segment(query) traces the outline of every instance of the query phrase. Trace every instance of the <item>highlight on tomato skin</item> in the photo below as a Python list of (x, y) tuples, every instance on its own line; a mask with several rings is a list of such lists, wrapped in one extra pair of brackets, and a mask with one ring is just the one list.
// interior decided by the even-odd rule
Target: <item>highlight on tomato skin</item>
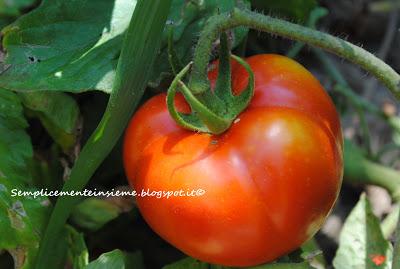
[[(152, 229), (168, 242), (188, 255), (206, 262), (228, 266), (252, 266), (273, 261), (297, 248), (316, 233), (330, 212), (337, 198), (343, 175), (343, 144), (339, 118), (332, 102), (318, 81), (300, 64), (284, 56), (264, 54), (251, 57), (247, 59), (255, 75), (255, 95), (250, 105), (237, 119), (228, 131), (218, 136), (185, 130), (178, 126), (169, 115), (165, 102), (165, 94), (156, 95), (144, 104), (133, 117), (126, 132), (124, 142), (124, 166), (131, 186), (139, 193), (143, 190), (166, 191), (177, 191), (204, 190), (203, 196), (175, 196), (158, 198), (153, 196), (136, 197), (139, 210)], [(232, 86), (235, 93), (240, 92), (247, 79), (247, 73), (233, 62), (232, 71)], [(178, 109), (187, 111), (188, 107), (181, 96), (176, 100)], [(209, 72), (211, 83), (216, 77), (218, 63), (214, 63), (215, 69)]]

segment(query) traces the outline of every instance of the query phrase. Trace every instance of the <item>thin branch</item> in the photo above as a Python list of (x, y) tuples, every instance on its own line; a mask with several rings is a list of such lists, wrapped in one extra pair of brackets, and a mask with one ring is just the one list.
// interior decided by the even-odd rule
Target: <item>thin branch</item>
[[(377, 57), (384, 61), (385, 61), (392, 45), (394, 39), (396, 35), (398, 18), (399, 14), (398, 9), (393, 9), (393, 10), (390, 14), (390, 16), (387, 25), (384, 37), (380, 47), (377, 53)], [(373, 91), (377, 86), (377, 81), (373, 79), (370, 78), (366, 80), (365, 84), (365, 88), (364, 92), (366, 97), (370, 97), (371, 96)]]

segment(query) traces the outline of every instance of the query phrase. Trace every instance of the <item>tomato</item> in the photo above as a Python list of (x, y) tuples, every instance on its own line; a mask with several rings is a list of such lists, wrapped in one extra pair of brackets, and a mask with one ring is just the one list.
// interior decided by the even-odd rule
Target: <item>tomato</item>
[[(137, 111), (127, 129), (124, 142), (124, 166), (131, 186), (140, 194), (161, 191), (174, 191), (186, 194), (160, 197), (143, 195), (136, 198), (141, 213), (153, 230), (170, 243), (188, 255), (207, 262), (229, 266), (250, 266), (269, 262), (297, 248), (316, 233), (331, 210), (340, 189), (343, 170), (342, 137), (339, 119), (333, 103), (320, 84), (303, 66), (288, 58), (277, 55), (257, 55), (246, 59), (255, 74), (255, 95), (249, 107), (241, 113), (229, 130), (219, 136), (185, 130), (178, 126), (170, 116), (165, 103), (165, 93), (154, 96)], [(248, 78), (245, 69), (233, 61), (232, 66), (232, 85), (234, 93), (239, 93), (245, 86)], [(191, 111), (181, 96), (177, 96), (176, 105), (179, 111)], [(218, 62), (208, 75), (211, 81), (215, 80)], [(197, 195), (187, 196), (197, 190)]]

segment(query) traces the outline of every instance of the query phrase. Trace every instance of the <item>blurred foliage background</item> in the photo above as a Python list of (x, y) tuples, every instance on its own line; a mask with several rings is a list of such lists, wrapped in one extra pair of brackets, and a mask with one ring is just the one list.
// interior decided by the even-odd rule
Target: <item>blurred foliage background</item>
[[(11, 197), (10, 190), (16, 188), (30, 190), (46, 189), (51, 190), (60, 189), (82, 147), (97, 125), (105, 109), (113, 80), (123, 35), (135, 6), (136, 0), (42, 0), (0, 0), (0, 22), (2, 42), (0, 59), (0, 268), (31, 268), (43, 230), (55, 198)], [(368, 268), (375, 268), (377, 259), (372, 253), (381, 253), (384, 257), (381, 268), (390, 268), (393, 234), (398, 217), (398, 202), (400, 198), (400, 106), (385, 88), (359, 68), (327, 53), (286, 39), (238, 27), (230, 35), (235, 54), (246, 56), (263, 53), (277, 53), (293, 57), (310, 70), (322, 83), (332, 97), (341, 116), (346, 144), (345, 181), (335, 209), (315, 239), (304, 245), (300, 250), (280, 259), (281, 263), (289, 263), (288, 268), (294, 268), (292, 263), (309, 263), (318, 268), (350, 268), (354, 264), (361, 264)], [(206, 264), (190, 259), (157, 236), (142, 219), (131, 197), (92, 197), (83, 200), (75, 209), (63, 236), (64, 247), (61, 251), (63, 268), (211, 268)], [(399, 2), (387, 0), (254, 0), (246, 2), (253, 9), (330, 33), (362, 46), (384, 60), (399, 73), (400, 66)], [(190, 61), (199, 33), (207, 19), (214, 14), (231, 10), (237, 3), (233, 0), (174, 0), (169, 19), (173, 32), (174, 47), (184, 62)], [(88, 189), (107, 190), (129, 190), (122, 166), (120, 142), (91, 179)], [(165, 30), (161, 48), (143, 101), (156, 93), (166, 90), (171, 79), (171, 72), (167, 58), (167, 34)], [(361, 240), (368, 234), (374, 240)], [(379, 179), (383, 174), (388, 180), (384, 182)]]

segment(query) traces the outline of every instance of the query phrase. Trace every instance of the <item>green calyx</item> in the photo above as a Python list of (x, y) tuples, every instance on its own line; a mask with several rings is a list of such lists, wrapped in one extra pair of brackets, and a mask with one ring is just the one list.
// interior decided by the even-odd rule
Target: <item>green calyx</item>
[[(224, 132), (228, 129), (239, 114), (249, 105), (254, 93), (254, 75), (249, 65), (242, 59), (234, 55), (231, 55), (228, 44), (227, 36), (224, 32), (221, 36), (220, 54), (218, 76), (215, 88), (212, 90), (208, 80), (199, 82), (208, 87), (203, 91), (195, 94), (182, 80), (190, 70), (192, 63), (190, 63), (179, 72), (176, 76), (168, 90), (167, 97), (167, 106), (171, 116), (181, 127), (194, 131), (215, 134), (220, 134)], [(234, 95), (232, 91), (230, 58), (232, 58), (245, 68), (249, 75), (247, 86), (240, 94)], [(174, 101), (177, 91), (180, 91), (191, 108), (191, 113), (188, 114), (177, 111)]]

